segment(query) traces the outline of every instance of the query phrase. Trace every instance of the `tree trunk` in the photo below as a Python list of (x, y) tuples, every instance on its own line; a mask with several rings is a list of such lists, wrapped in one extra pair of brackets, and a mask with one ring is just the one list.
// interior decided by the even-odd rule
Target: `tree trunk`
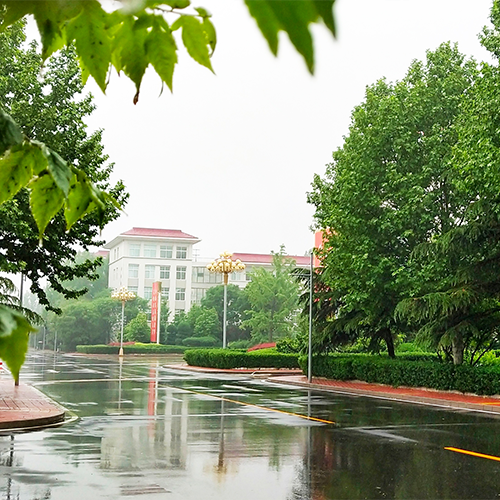
[(452, 344), (452, 353), (453, 361), (454, 365), (459, 365), (463, 363), (464, 349), (464, 342), (463, 338), (461, 334), (457, 334), (457, 336), (453, 339)]
[(389, 328), (385, 329), (384, 328), (383, 337), (386, 343), (389, 357), (394, 359), (395, 357), (395, 353), (393, 337), (391, 332)]

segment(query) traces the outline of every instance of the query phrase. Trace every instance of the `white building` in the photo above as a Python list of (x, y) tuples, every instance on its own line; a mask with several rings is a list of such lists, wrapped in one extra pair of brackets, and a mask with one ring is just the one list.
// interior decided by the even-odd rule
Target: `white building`
[[(199, 259), (192, 247), (202, 240), (180, 230), (144, 228), (134, 228), (119, 235), (104, 246), (109, 252), (109, 288), (125, 286), (139, 296), (151, 300), (153, 283), (159, 280), (162, 284), (162, 296), (168, 302), (169, 310), (175, 313), (182, 310), (189, 311), (192, 304), (199, 304), (207, 289), (222, 283), (222, 276), (208, 271), (205, 266), (217, 256), (207, 259)], [(240, 259), (246, 266), (244, 271), (233, 273), (228, 281), (243, 288), (250, 279), (250, 272), (256, 267), (272, 267), (272, 254), (233, 253), (233, 260)], [(297, 256), (288, 256), (295, 260), (300, 267), (308, 267), (309, 257)]]

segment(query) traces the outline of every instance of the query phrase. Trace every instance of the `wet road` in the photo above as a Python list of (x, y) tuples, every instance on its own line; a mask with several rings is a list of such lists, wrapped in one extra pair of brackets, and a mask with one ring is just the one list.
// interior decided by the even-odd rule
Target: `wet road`
[[(272, 384), (252, 377), (193, 373), (167, 369), (163, 365), (180, 362), (180, 358), (126, 358), (122, 365), (114, 358), (104, 359), (64, 356), (40, 355), (35, 352), (30, 355), (21, 379), (30, 382), (72, 412), (74, 418), (63, 426), (36, 432), (0, 436), (0, 495), (2, 499), (112, 499), (137, 497), (147, 500), (165, 499), (180, 500), (273, 500), (391, 498), (491, 499), (500, 497), (500, 457), (500, 424), (500, 420), (465, 412), (454, 412), (374, 399), (315, 392)], [(476, 452), (487, 457), (472, 456), (444, 449), (448, 447)]]

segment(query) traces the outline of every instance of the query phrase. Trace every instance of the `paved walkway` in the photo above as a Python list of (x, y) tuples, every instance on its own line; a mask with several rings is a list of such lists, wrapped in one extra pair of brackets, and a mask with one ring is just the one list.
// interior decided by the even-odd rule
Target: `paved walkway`
[(461, 409), (478, 412), (500, 417), (500, 396), (488, 397), (449, 391), (440, 391), (422, 388), (401, 387), (397, 388), (380, 384), (375, 384), (358, 381), (337, 381), (314, 376), (310, 384), (300, 370), (248, 370), (222, 370), (184, 365), (170, 365), (169, 368), (211, 373), (215, 372), (224, 373), (250, 373), (254, 376), (266, 377), (268, 381), (278, 383), (304, 387), (312, 389), (344, 394), (371, 397), (416, 404), (428, 405), (451, 409)]
[(65, 410), (35, 388), (21, 383), (20, 386), (16, 387), (11, 377), (10, 378), (0, 379), (0, 430), (10, 430), (19, 429), (38, 428), (57, 423), (63, 422), (65, 417)]

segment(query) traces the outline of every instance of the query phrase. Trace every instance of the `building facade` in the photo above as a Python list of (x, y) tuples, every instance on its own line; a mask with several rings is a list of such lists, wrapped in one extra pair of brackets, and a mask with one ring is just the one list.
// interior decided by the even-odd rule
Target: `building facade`
[[(215, 258), (207, 259), (199, 258), (194, 246), (202, 240), (180, 230), (145, 228), (134, 228), (122, 233), (105, 245), (109, 252), (109, 288), (117, 288), (124, 286), (144, 299), (151, 299), (154, 281), (161, 281), (163, 298), (168, 304), (170, 312), (174, 314), (180, 311), (188, 311), (193, 304), (199, 304), (208, 289), (222, 283), (222, 275), (208, 271), (205, 266)], [(233, 259), (240, 259), (246, 266), (245, 270), (230, 274), (229, 282), (243, 288), (251, 278), (251, 271), (257, 267), (272, 267), (272, 254), (233, 253)], [(309, 264), (309, 256), (288, 256), (296, 261), (298, 266), (306, 268)]]

